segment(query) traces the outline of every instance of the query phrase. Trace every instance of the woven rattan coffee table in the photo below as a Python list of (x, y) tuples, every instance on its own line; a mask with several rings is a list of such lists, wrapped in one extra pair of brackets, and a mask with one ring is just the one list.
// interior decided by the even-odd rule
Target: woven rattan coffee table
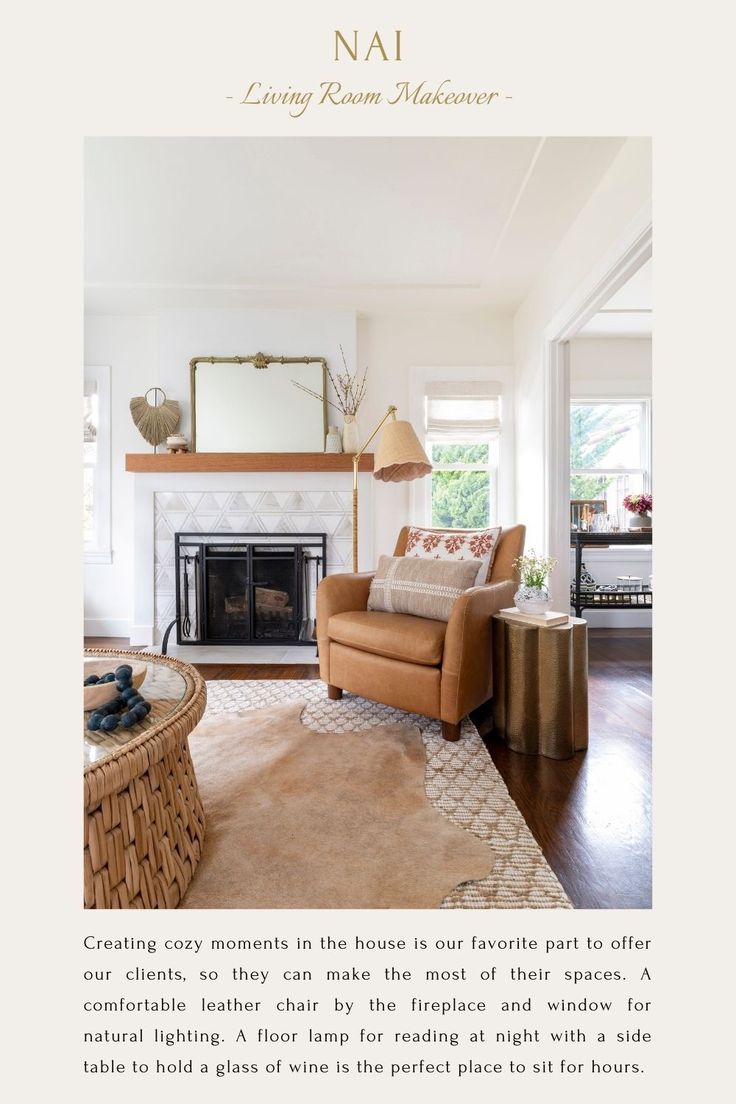
[(84, 655), (96, 659), (109, 657), (111, 671), (121, 662), (133, 660), (147, 663), (146, 677), (140, 689), (152, 708), (146, 720), (125, 731), (119, 728), (112, 733), (90, 732), (84, 726), (84, 904), (86, 908), (174, 908), (179, 904), (199, 862), (205, 829), (204, 816), (188, 745), (188, 736), (202, 717), (206, 703), (205, 683), (193, 667), (176, 659), (144, 653), (91, 650)]

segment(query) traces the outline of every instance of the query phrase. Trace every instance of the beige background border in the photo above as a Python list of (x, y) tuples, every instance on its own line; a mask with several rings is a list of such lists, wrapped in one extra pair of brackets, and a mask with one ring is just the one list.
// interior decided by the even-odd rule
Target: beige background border
[[(3, 439), (7, 516), (5, 551), (22, 555), (7, 577), (3, 623), (14, 667), (4, 695), (6, 812), (4, 887), (9, 901), (12, 1016), (19, 1037), (8, 1050), (20, 1063), (8, 1076), (18, 1095), (53, 1092), (62, 1080), (79, 1099), (129, 1100), (127, 1084), (76, 1083), (67, 1066), (78, 1036), (74, 979), (82, 966), (76, 947), (83, 933), (183, 933), (221, 929), (221, 915), (87, 916), (78, 909), (81, 774), (77, 760), (77, 653), (82, 628), (81, 533), (77, 525), (81, 462), (76, 430), (81, 380), (81, 159), (83, 134), (653, 134), (655, 155), (657, 556), (656, 671), (656, 904), (652, 913), (473, 916), (460, 914), (227, 916), (227, 929), (240, 934), (361, 928), (379, 932), (573, 933), (656, 934), (658, 1076), (623, 1090), (630, 1101), (648, 1100), (655, 1089), (710, 1098), (720, 1075), (726, 1021), (718, 979), (725, 946), (726, 824), (731, 683), (721, 606), (733, 588), (728, 554), (715, 548), (714, 534), (731, 516), (730, 468), (721, 443), (730, 441), (733, 307), (733, 175), (730, 103), (719, 75), (730, 71), (730, 42), (724, 5), (707, 0), (677, 16), (671, 5), (624, 1), (612, 7), (580, 2), (455, 3), (435, 12), (420, 2), (353, 4), (356, 24), (404, 28), (404, 79), (454, 79), (465, 86), (510, 88), (513, 101), (479, 114), (427, 108), (400, 116), (344, 110), (292, 120), (277, 111), (246, 115), (224, 99), (256, 72), (266, 81), (300, 85), (331, 77), (330, 32), (345, 16), (345, 4), (246, 6), (241, 3), (72, 3), (15, 5), (11, 17), (16, 29), (4, 102), (11, 122), (5, 152), (3, 215), (9, 225), (2, 277), (5, 412)], [(317, 1082), (305, 1098), (339, 1099), (346, 1087)], [(416, 1085), (425, 1100), (437, 1100), (447, 1085), (422, 1081)], [(199, 1086), (185, 1082), (175, 1090), (183, 1101), (199, 1097)], [(591, 1085), (565, 1088), (565, 1100), (589, 1098)], [(349, 1087), (356, 1101), (376, 1095), (368, 1082)], [(598, 1100), (612, 1099), (622, 1091), (615, 1084), (596, 1086)], [(244, 1086), (224, 1082), (218, 1098), (237, 1099)], [(533, 1099), (532, 1083), (513, 1089), (513, 1100)], [(481, 1081), (464, 1095), (478, 1100), (489, 1091)]]

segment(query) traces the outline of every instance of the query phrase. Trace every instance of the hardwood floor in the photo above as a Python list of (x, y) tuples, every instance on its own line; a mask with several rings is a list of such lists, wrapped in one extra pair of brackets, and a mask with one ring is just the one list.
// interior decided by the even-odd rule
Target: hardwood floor
[[(651, 897), (651, 631), (644, 629), (589, 629), (590, 747), (570, 760), (558, 761), (514, 753), (493, 736), (488, 710), (478, 710), (473, 718), (511, 795), (576, 908), (649, 908)], [(202, 664), (197, 667), (206, 679), (318, 679), (317, 665), (280, 665)], [(127, 640), (86, 640), (89, 647), (127, 647)]]
[(206, 680), (255, 679), (287, 680), (294, 679), (319, 679), (319, 666), (315, 664), (275, 664), (271, 665), (259, 664), (250, 665), (197, 664), (197, 668)]
[(651, 906), (651, 636), (650, 630), (590, 630), (589, 635), (589, 683), (590, 747), (570, 760), (558, 761), (513, 753), (493, 736), (486, 719), (473, 717), (494, 761), (546, 857), (577, 908), (647, 908)]

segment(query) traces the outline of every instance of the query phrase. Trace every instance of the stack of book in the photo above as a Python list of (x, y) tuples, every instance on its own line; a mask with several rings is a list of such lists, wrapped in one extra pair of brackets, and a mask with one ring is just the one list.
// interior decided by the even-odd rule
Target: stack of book
[(546, 611), (540, 614), (534, 614), (522, 612), (514, 607), (500, 610), (500, 614), (510, 620), (531, 625), (546, 627), (556, 626), (566, 624), (569, 620), (569, 614), (553, 611)]

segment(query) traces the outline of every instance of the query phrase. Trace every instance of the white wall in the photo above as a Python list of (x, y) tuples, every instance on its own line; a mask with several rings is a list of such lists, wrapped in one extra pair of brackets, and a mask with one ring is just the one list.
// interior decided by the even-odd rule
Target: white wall
[(516, 481), (519, 515), (529, 529), (529, 543), (540, 549), (546, 545), (544, 526), (544, 491), (545, 485), (544, 452), (545, 426), (544, 342), (546, 329), (577, 291), (625, 237), (630, 226), (639, 219), (651, 200), (651, 141), (646, 138), (629, 138), (542, 272), (514, 317), (514, 360), (516, 371)]
[[(189, 434), (189, 360), (196, 355), (246, 355), (261, 351), (274, 355), (325, 355), (332, 368), (341, 366), (339, 344), (343, 346), (350, 368), (368, 366), (368, 391), (358, 419), (364, 440), (391, 403), (397, 405), (400, 417), (410, 418), (410, 368), (415, 367), (505, 367), (510, 402), (514, 385), (507, 372), (512, 360), (512, 320), (480, 311), (386, 314), (357, 318), (353, 312), (179, 309), (142, 316), (117, 315), (89, 316), (86, 321), (85, 362), (111, 365), (112, 393), (112, 528), (113, 561), (111, 565), (87, 565), (85, 588), (85, 631), (90, 635), (128, 635), (133, 616), (133, 475), (124, 471), (124, 453), (149, 450), (131, 421), (128, 405), (130, 398), (157, 384), (182, 406), (182, 432)], [(409, 520), (410, 498), (409, 484), (372, 484), (375, 519), (375, 553), (392, 551), (399, 528)], [(513, 453), (503, 471), (505, 501), (513, 501)], [(351, 486), (350, 476), (346, 474), (346, 488)]]
[(108, 564), (87, 564), (85, 568), (85, 634), (128, 636), (132, 616), (133, 588), (133, 476), (124, 470), (124, 453), (151, 449), (140, 436), (132, 421), (129, 409), (130, 397), (142, 394), (157, 381), (158, 365), (157, 318), (153, 316), (91, 316), (85, 320), (85, 362), (90, 365), (105, 364), (111, 366), (111, 494), (112, 562)]
[(85, 321), (85, 363), (111, 365), (111, 424), (112, 564), (85, 566), (85, 632), (89, 635), (129, 635), (133, 614), (133, 474), (125, 472), (125, 453), (151, 451), (133, 424), (129, 409), (129, 400), (157, 384), (182, 406), (181, 432), (190, 435), (189, 360), (196, 355), (249, 355), (260, 351), (274, 355), (325, 355), (332, 366), (341, 364), (339, 345), (343, 346), (349, 366), (354, 364), (356, 337), (355, 312), (329, 312), (189, 309), (160, 311), (149, 315), (89, 315)]
[(631, 227), (642, 222), (651, 199), (651, 142), (644, 138), (630, 138), (626, 142), (535, 283), (514, 317), (514, 360), (516, 367), (516, 458), (517, 504), (520, 519), (528, 525), (528, 544), (540, 549), (546, 547), (545, 516), (545, 394), (544, 361), (545, 333), (552, 322), (578, 295), (593, 273), (603, 274), (614, 261), (616, 250), (623, 251), (624, 242)]
[[(513, 399), (513, 380), (507, 376), (513, 358), (511, 319), (484, 311), (466, 312), (423, 312), (375, 315), (358, 319), (358, 364), (369, 366), (369, 389), (360, 417), (361, 429), (367, 436), (391, 403), (398, 407), (397, 417), (411, 420), (411, 400), (410, 373), (412, 368), (473, 368), (482, 367), (506, 369), (509, 399)], [(412, 520), (411, 511), (411, 483), (380, 483), (374, 492), (375, 544), (376, 554), (392, 552), (400, 528)], [(505, 485), (506, 501), (513, 502), (513, 454), (502, 475)], [(494, 371), (490, 378), (496, 378), (502, 373)], [(502, 518), (504, 524), (516, 519)]]
[(190, 378), (189, 361), (194, 356), (220, 356), (253, 355), (258, 352), (276, 356), (325, 356), (332, 371), (342, 370), (341, 344), (350, 368), (355, 367), (356, 335), (356, 315), (350, 311), (323, 311), (251, 309), (170, 309), (158, 313), (158, 358), (159, 384), (170, 397), (176, 397), (182, 404), (182, 432), (189, 437), (191, 429), (189, 394)]
[(571, 393), (587, 394), (612, 393), (651, 396), (652, 380), (652, 338), (600, 337), (581, 336), (570, 340), (570, 373)]

